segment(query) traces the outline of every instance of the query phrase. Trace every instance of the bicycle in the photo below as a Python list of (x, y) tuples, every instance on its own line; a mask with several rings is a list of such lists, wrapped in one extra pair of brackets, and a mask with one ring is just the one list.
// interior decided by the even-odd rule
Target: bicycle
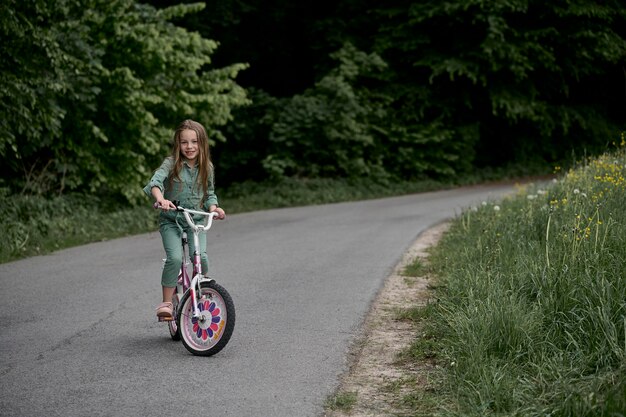
[[(200, 255), (198, 251), (201, 233), (205, 233), (211, 228), (213, 220), (217, 213), (209, 213), (202, 211), (188, 209), (180, 206), (178, 202), (174, 202), (177, 211), (182, 212), (193, 233), (195, 251), (193, 255), (193, 268), (191, 278), (188, 272), (189, 259), (188, 254), (188, 239), (186, 233), (182, 232), (181, 241), (183, 252), (183, 259), (177, 281), (176, 289), (172, 297), (173, 311), (173, 320), (158, 319), (159, 322), (167, 321), (171, 338), (176, 341), (181, 340), (186, 349), (194, 355), (203, 356), (211, 356), (222, 350), (229, 341), (235, 327), (235, 307), (232, 298), (225, 288), (218, 284), (213, 279), (203, 276)], [(192, 215), (200, 215), (205, 217), (204, 225), (195, 224)], [(159, 208), (155, 203), (154, 207)]]

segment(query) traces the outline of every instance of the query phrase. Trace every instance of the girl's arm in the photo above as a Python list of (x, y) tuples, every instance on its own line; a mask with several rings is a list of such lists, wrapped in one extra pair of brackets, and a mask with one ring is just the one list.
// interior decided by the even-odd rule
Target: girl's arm
[(170, 201), (164, 198), (163, 194), (160, 188), (156, 186), (155, 186), (151, 188), (151, 193), (153, 197), (154, 197), (156, 202), (162, 210), (166, 211), (170, 209), (176, 209), (176, 206)]
[(218, 214), (217, 219), (225, 219), (225, 212), (218, 204), (218, 200), (214, 190), (214, 180), (213, 175), (210, 175), (209, 180), (208, 188), (207, 190), (208, 194), (207, 199), (204, 205), (206, 210), (209, 212), (217, 212)]
[(175, 208), (174, 204), (163, 197), (164, 184), (168, 177), (173, 164), (172, 158), (168, 157), (163, 162), (159, 168), (154, 173), (149, 183), (145, 186), (143, 190), (146, 195), (154, 197), (155, 201), (160, 205), (162, 209), (167, 210)]

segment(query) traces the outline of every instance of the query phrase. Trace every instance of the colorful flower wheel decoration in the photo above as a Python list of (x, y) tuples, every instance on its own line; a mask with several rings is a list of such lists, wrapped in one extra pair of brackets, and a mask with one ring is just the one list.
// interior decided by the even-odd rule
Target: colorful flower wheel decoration
[(213, 301), (205, 300), (198, 303), (198, 308), (204, 320), (201, 321), (197, 318), (192, 318), (193, 331), (196, 333), (197, 337), (205, 341), (209, 338), (212, 338), (214, 334), (219, 328), (218, 324), (222, 320), (220, 315), (221, 311)]

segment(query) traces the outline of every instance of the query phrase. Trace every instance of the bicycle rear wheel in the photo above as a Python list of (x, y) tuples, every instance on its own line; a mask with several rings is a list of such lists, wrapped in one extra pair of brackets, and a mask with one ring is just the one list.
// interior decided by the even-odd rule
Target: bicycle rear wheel
[(183, 344), (188, 351), (195, 355), (202, 356), (211, 356), (221, 351), (228, 342), (233, 332), (235, 323), (235, 308), (232, 298), (226, 290), (214, 281), (201, 282), (197, 303), (201, 316), (197, 318), (193, 317), (193, 302), (190, 291), (186, 292), (181, 301), (181, 305), (177, 319), (177, 323)]
[(178, 311), (179, 301), (179, 295), (175, 292), (172, 297), (173, 311), (174, 319), (168, 322), (168, 326), (171, 338), (175, 341), (180, 341), (180, 333), (179, 328), (177, 322)]

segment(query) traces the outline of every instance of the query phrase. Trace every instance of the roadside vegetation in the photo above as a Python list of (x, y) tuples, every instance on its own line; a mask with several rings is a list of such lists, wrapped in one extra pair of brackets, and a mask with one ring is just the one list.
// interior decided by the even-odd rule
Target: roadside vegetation
[(104, 3), (94, 0), (0, 1), (0, 190), (0, 232), (5, 238), (0, 261), (49, 252), (53, 249), (155, 229), (154, 220), (141, 189), (171, 149), (172, 131), (184, 118), (196, 119), (207, 128), (215, 163), (218, 195), (230, 213), (269, 208), (389, 196), (491, 180), (540, 174), (575, 155), (596, 155), (606, 150), (606, 138), (623, 129), (623, 64), (626, 57), (625, 12), (620, 2), (610, 1), (600, 6), (591, 0), (533, 3), (449, 1), (445, 2), (342, 0), (327, 3), (279, 1), (268, 8), (264, 1), (190, 3), (179, 0), (120, 0)]
[[(428, 268), (436, 275), (436, 299), (415, 318), (424, 322), (425, 330), (401, 359), (418, 363), (425, 360), (434, 361), (439, 365), (444, 382), (431, 394), (436, 400), (438, 416), (624, 416), (626, 412), (626, 258), (626, 149), (623, 135), (616, 151), (586, 161), (575, 168), (563, 172), (549, 185), (535, 185), (519, 190), (516, 196), (499, 202), (487, 201), (457, 217), (444, 237), (432, 251)], [(421, 406), (419, 402), (415, 404), (415, 415), (420, 415)]]
[[(151, 208), (149, 199), (145, 197), (142, 204), (132, 205), (122, 200), (112, 200), (89, 194), (70, 194), (58, 196), (32, 195), (12, 195), (7, 188), (0, 188), (0, 199), (5, 202), (0, 206), (0, 228), (4, 236), (4, 244), (0, 246), (0, 263), (48, 253), (67, 247), (158, 230), (157, 212)], [(446, 182), (430, 180), (412, 181), (399, 181), (382, 178), (347, 179), (283, 179), (275, 181), (238, 183), (222, 190), (217, 188), (220, 204), (231, 214), (267, 209), (360, 200), (429, 191), (499, 179), (505, 179), (519, 171), (510, 170), (497, 173), (492, 172), (472, 177), (468, 176), (457, 182)]]

